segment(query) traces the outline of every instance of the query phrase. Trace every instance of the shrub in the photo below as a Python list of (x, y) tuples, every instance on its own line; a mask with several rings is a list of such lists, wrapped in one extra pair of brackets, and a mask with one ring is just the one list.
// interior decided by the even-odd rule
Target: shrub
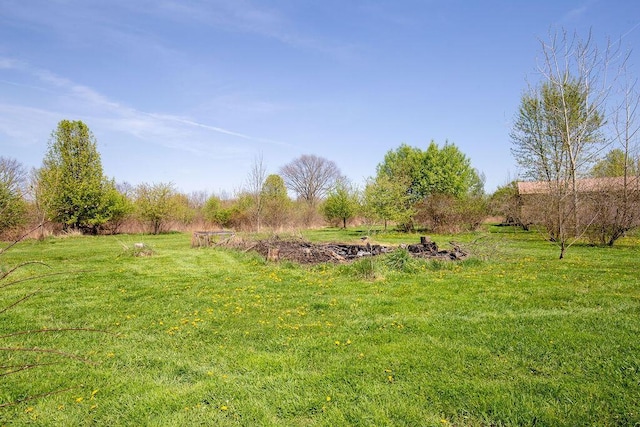
[(348, 265), (348, 270), (356, 277), (367, 280), (373, 280), (381, 278), (380, 269), (377, 260), (370, 256), (359, 259)]
[(467, 196), (462, 198), (458, 198), (451, 195), (439, 194), (435, 194), (427, 197), (421, 202), (417, 204), (417, 212), (414, 218), (415, 222), (436, 233), (457, 233), (463, 231), (470, 231), (477, 230), (487, 216), (487, 211), (486, 202), (483, 196)]
[(386, 266), (390, 269), (394, 271), (405, 272), (410, 272), (414, 270), (415, 266), (415, 260), (406, 248), (399, 248), (392, 252), (387, 255), (384, 260)]

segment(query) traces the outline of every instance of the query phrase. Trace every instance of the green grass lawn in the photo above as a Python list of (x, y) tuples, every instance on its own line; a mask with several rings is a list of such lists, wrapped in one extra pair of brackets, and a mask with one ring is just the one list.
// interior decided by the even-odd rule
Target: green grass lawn
[[(482, 235), (432, 236), (445, 249), (449, 240), (464, 241), (476, 256), (460, 263), (414, 262), (402, 271), (389, 268), (382, 257), (347, 265), (298, 266), (290, 263), (268, 264), (253, 254), (221, 249), (191, 249), (189, 235), (81, 237), (22, 242), (0, 257), (5, 269), (25, 261), (41, 261), (49, 265), (28, 265), (11, 276), (10, 280), (42, 274), (49, 276), (0, 288), (0, 309), (39, 289), (39, 293), (1, 314), (1, 334), (45, 328), (84, 328), (111, 332), (64, 331), (2, 337), (0, 347), (56, 349), (94, 362), (88, 363), (45, 352), (0, 352), (0, 365), (5, 366), (53, 363), (0, 377), (0, 404), (59, 390), (67, 390), (0, 409), (0, 425), (220, 426), (231, 425), (301, 426), (314, 425), (416, 426), (517, 425), (636, 425), (640, 424), (640, 243), (629, 238), (613, 248), (572, 246), (564, 260), (557, 260), (558, 250), (535, 234), (496, 228)], [(304, 233), (310, 240), (357, 241), (366, 231), (329, 229)], [(371, 236), (376, 243), (417, 243), (419, 235), (380, 233)], [(122, 248), (143, 241), (155, 250), (153, 257), (133, 257)], [(375, 273), (375, 280), (362, 273)]]

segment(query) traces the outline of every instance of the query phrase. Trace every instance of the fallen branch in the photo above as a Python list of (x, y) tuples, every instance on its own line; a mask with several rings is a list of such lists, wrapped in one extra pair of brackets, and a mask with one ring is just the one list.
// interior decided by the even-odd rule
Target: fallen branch
[(69, 353), (64, 352), (59, 350), (51, 349), (32, 348), (12, 347), (0, 347), (0, 351), (24, 352), (47, 353), (54, 354), (68, 358), (80, 361), (84, 363), (93, 365), (97, 365), (97, 363), (85, 358)]

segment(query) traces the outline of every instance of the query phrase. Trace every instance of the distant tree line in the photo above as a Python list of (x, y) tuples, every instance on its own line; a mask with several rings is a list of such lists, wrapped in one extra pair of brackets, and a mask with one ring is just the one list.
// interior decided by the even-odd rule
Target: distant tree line
[(424, 150), (403, 144), (388, 153), (378, 166), (376, 176), (369, 179), (363, 189), (359, 188), (348, 181), (334, 162), (316, 155), (303, 155), (282, 166), (277, 173), (267, 174), (261, 155), (257, 157), (249, 169), (246, 185), (232, 196), (225, 197), (198, 192), (183, 195), (171, 182), (131, 184), (117, 183), (104, 175), (96, 138), (84, 122), (63, 120), (51, 134), (41, 167), (28, 173), (20, 163), (14, 159), (0, 158), (0, 234), (6, 237), (18, 234), (38, 224), (47, 224), (40, 231), (87, 234), (133, 232), (161, 233), (171, 230), (230, 228), (238, 230), (280, 230), (329, 224), (344, 227), (353, 222), (397, 227), (403, 230), (426, 227), (434, 231), (457, 230), (477, 227), (486, 214), (486, 199), (483, 189), (483, 176), (471, 167), (470, 161), (454, 144), (446, 143), (440, 147), (434, 141)]
[[(86, 234), (130, 232), (162, 233), (166, 231), (223, 228), (258, 231), (293, 229), (327, 224), (344, 227), (354, 223), (408, 231), (418, 229), (441, 233), (476, 229), (490, 215), (500, 217), (504, 223), (537, 229), (560, 247), (560, 259), (574, 242), (585, 239), (596, 244), (611, 245), (640, 225), (640, 93), (627, 68), (628, 55), (612, 44), (597, 49), (590, 36), (585, 40), (560, 31), (541, 42), (541, 59), (538, 65), (539, 80), (524, 92), (511, 129), (512, 153), (520, 169), (520, 178), (499, 188), (490, 197), (484, 193), (484, 176), (472, 167), (470, 159), (453, 143), (430, 143), (425, 149), (403, 144), (387, 152), (374, 173), (361, 188), (348, 181), (334, 162), (313, 154), (303, 154), (269, 175), (260, 155), (249, 167), (246, 185), (230, 197), (203, 193), (181, 194), (171, 182), (131, 184), (117, 183), (104, 175), (95, 137), (84, 122), (63, 120), (52, 133), (40, 168), (29, 172), (15, 159), (0, 157), (0, 237), (12, 237), (43, 223), (50, 232), (76, 232)], [(522, 188), (536, 189), (523, 195)]]

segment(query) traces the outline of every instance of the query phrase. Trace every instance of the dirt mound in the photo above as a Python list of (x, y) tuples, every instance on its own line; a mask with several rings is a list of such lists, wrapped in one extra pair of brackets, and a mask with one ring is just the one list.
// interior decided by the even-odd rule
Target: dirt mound
[[(312, 243), (299, 238), (281, 238), (277, 235), (267, 239), (249, 242), (239, 238), (230, 239), (220, 244), (228, 247), (232, 247), (240, 250), (257, 252), (270, 261), (286, 260), (304, 264), (314, 264), (328, 262), (345, 262), (369, 256), (376, 256), (394, 251), (399, 246), (388, 246), (372, 244), (365, 240), (360, 244), (324, 243)], [(468, 253), (457, 245), (453, 245), (453, 250), (439, 250), (435, 242), (432, 242), (425, 238), (421, 238), (421, 244), (414, 244), (400, 245), (399, 248), (404, 248), (415, 257), (434, 259), (461, 260), (467, 257)]]

